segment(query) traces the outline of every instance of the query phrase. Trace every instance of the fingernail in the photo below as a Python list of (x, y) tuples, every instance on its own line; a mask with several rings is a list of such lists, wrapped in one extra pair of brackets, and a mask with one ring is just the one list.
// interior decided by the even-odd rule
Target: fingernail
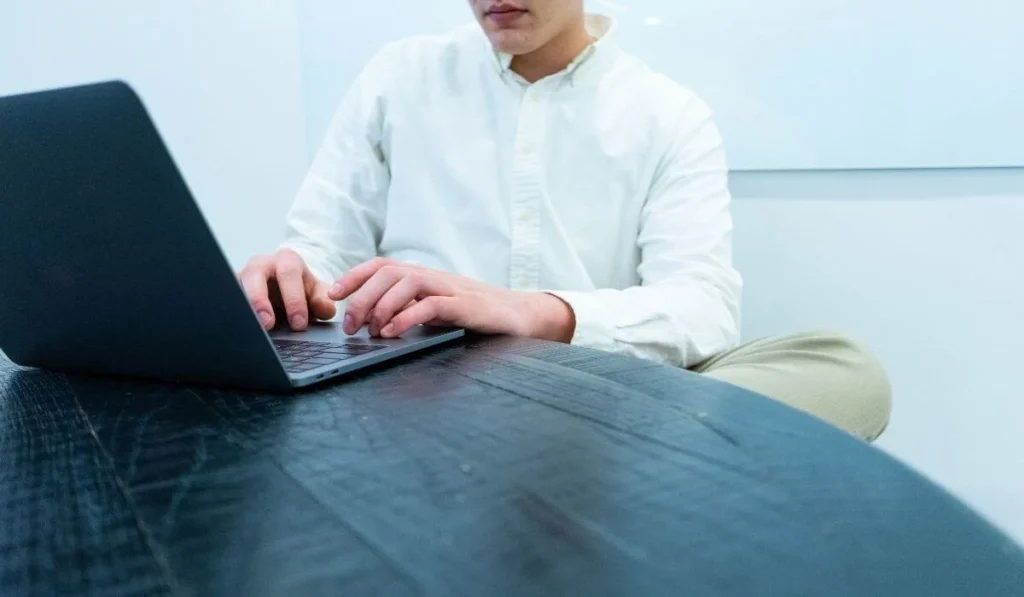
[(386, 336), (390, 336), (394, 334), (395, 328), (395, 324), (387, 324), (381, 331), (381, 335)]
[(351, 315), (346, 314), (344, 318), (343, 327), (345, 331), (350, 333), (354, 333), (354, 321)]
[(272, 320), (272, 316), (269, 312), (265, 311), (261, 311), (257, 314), (263, 326), (266, 327), (270, 326)]
[(329, 293), (333, 296), (338, 295), (340, 295), (342, 291), (342, 285), (340, 284), (334, 284), (330, 289)]
[(301, 315), (297, 315), (292, 317), (291, 322), (293, 329), (301, 328), (305, 326), (306, 322), (305, 318)]

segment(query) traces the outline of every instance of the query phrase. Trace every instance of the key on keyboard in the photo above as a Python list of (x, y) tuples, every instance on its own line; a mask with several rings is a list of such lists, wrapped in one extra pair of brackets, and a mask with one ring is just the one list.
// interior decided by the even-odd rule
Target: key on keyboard
[(360, 342), (332, 343), (276, 339), (273, 342), (288, 373), (300, 373), (314, 369), (340, 363), (386, 347), (381, 345), (367, 344)]

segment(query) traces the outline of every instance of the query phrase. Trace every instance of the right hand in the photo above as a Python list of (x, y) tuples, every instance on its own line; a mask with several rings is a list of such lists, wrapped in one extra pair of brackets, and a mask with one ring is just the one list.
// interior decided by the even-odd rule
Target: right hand
[(311, 317), (321, 320), (329, 320), (336, 316), (337, 310), (335, 302), (328, 297), (329, 285), (315, 277), (298, 254), (291, 250), (283, 249), (272, 255), (258, 256), (252, 259), (239, 274), (239, 278), (253, 308), (265, 329), (270, 330), (276, 325), (279, 317), (285, 317), (292, 331), (302, 331), (307, 329)]

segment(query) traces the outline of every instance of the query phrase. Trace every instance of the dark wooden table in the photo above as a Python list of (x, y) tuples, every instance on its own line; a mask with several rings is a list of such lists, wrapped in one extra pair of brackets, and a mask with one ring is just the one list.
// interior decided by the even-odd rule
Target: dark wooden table
[(580, 349), (527, 341), (470, 339), (347, 381), (290, 397), (76, 377), (19, 369), (0, 359), (0, 595), (604, 595), (1024, 595), (1024, 555), (1018, 546), (934, 485), (873, 448), (764, 398), (682, 371)]

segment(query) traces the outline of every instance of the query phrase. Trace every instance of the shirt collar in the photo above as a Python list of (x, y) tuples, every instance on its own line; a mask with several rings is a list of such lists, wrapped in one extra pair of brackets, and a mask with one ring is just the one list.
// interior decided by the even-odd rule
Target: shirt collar
[[(613, 52), (617, 35), (617, 22), (612, 18), (604, 15), (588, 13), (585, 17), (586, 30), (595, 40), (582, 51), (561, 73), (573, 77), (586, 63), (597, 62), (595, 58), (607, 56)], [(492, 50), (494, 64), (499, 73), (503, 75), (510, 71), (514, 55)]]

